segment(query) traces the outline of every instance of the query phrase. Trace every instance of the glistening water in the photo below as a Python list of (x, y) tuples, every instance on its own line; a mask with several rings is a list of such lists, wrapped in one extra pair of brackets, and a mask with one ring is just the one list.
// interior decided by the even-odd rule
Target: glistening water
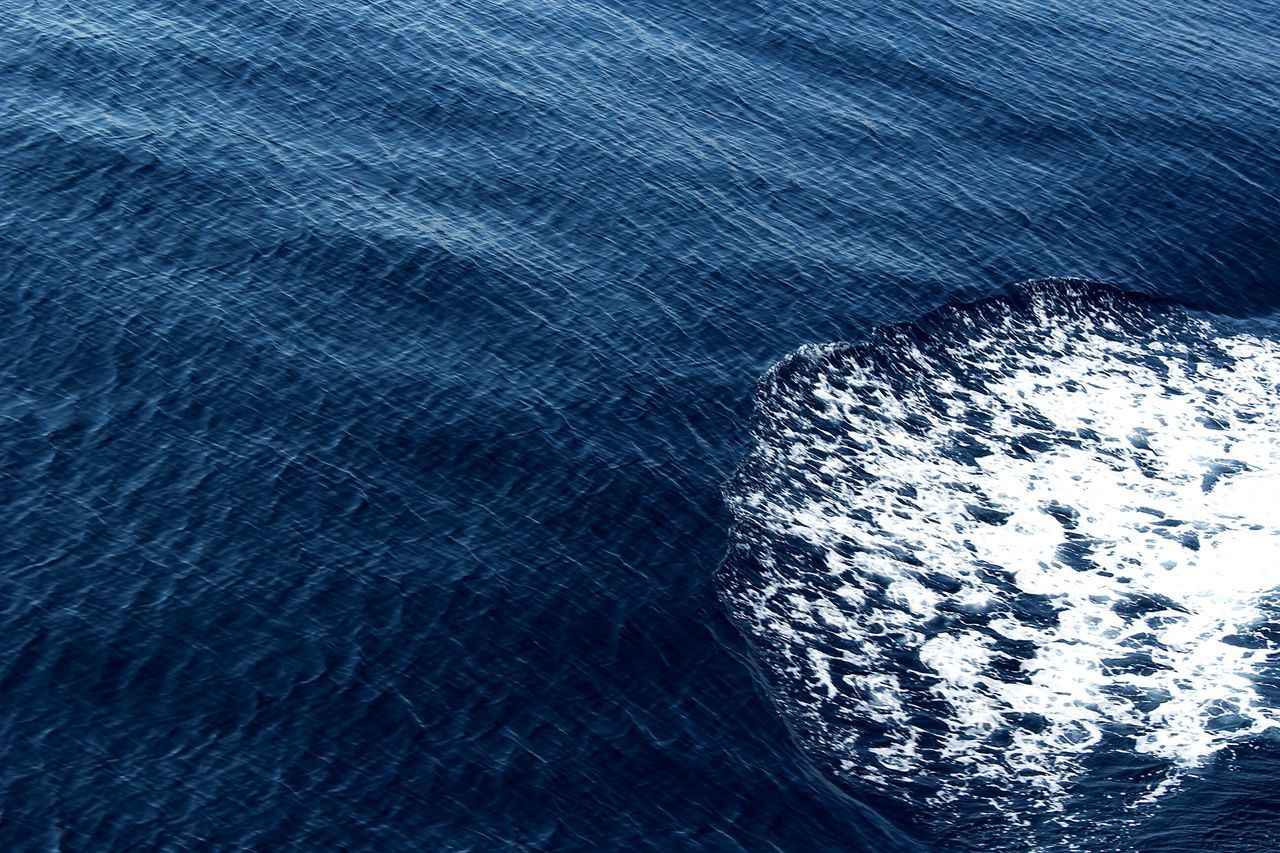
[(567, 2), (8, 0), (0, 13), (0, 502), (0, 847), (15, 850), (940, 850), (944, 849), (1269, 850), (1278, 844), (1274, 609), (1280, 74), (1275, 8), (1264, 2)]

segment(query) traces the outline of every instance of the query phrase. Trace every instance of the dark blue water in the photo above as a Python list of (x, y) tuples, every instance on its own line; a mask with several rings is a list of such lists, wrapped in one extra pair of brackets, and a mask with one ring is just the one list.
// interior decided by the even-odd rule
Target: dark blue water
[[(1267, 2), (1100, 3), (502, 2), (5, 2), (0, 20), (0, 498), (0, 845), (7, 849), (487, 850), (492, 849), (934, 850), (940, 829), (906, 803), (863, 793), (812, 759), (722, 602), (717, 578), (731, 522), (720, 491), (746, 451), (757, 377), (801, 343), (860, 339), (875, 327), (1045, 275), (1079, 275), (1241, 318), (1280, 310), (1280, 37)], [(1253, 741), (1142, 815), (1129, 844), (1141, 850), (1265, 850), (1277, 842), (1276, 747)]]

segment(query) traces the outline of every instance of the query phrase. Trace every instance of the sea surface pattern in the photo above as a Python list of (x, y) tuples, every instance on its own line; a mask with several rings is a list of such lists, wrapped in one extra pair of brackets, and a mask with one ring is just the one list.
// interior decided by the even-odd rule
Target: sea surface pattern
[[(1010, 772), (957, 717), (988, 722), (1039, 781), (1026, 790), (1087, 826), (1127, 818), (1103, 849), (1232, 851), (1280, 848), (1266, 649), (1209, 640), (1268, 611), (1264, 584), (1221, 550), (1239, 536), (1227, 499), (1262, 474), (1230, 470), (1197, 494), (1192, 449), (1254, 466), (1272, 418), (1256, 386), (1225, 379), (1228, 358), (1247, 376), (1264, 376), (1280, 298), (1280, 46), (1271, 2), (835, 0), (463, 0), (3, 0), (0, 4), (0, 811), (0, 850), (933, 850), (1003, 838), (997, 818), (944, 812)], [(1152, 626), (1151, 673), (1084, 670), (1085, 649), (1048, 620), (1115, 613), (1071, 590), (1044, 615), (995, 613), (1015, 593), (996, 579), (964, 582), (994, 602), (921, 640), (945, 695), (905, 682), (875, 714), (932, 695), (938, 724), (927, 736), (910, 725), (870, 743), (837, 649), (820, 646), (834, 690), (780, 671), (732, 585), (743, 510), (724, 491), (757, 445), (756, 382), (801, 347), (867, 340), (874, 330), (1052, 276), (1076, 276), (1183, 303), (1213, 341), (1200, 340), (1162, 307), (1038, 360), (1105, 388), (1105, 401), (1159, 406), (1130, 420), (1153, 433), (1142, 452), (1109, 404), (1093, 403), (1128, 466), (1151, 462), (1152, 481), (1095, 465), (1106, 444), (1059, 451), (1121, 508), (1135, 489), (1164, 489), (1151, 513), (1097, 517), (1064, 480), (1053, 498), (1081, 514), (1070, 529), (1029, 490), (1030, 464), (1001, 446), (995, 480), (954, 468), (1011, 518), (1001, 526), (942, 511), (965, 528), (929, 540), (1039, 556), (1117, 602), (1125, 587), (1088, 566), (1154, 544), (1175, 575), (1149, 563), (1127, 575), (1181, 622)], [(1019, 660), (1074, 659), (1097, 710), (1054, 705), (1048, 667), (1017, 686), (1005, 639)], [(1001, 349), (1011, 377), (961, 404), (996, 417), (1034, 389), (1034, 359)], [(1149, 384), (1165, 368), (1229, 429), (1213, 432)], [(1207, 373), (1185, 367), (1133, 361), (1150, 341), (1185, 341)], [(1002, 716), (1017, 689), (1044, 701), (1045, 741)], [(1157, 612), (1114, 617), (1119, 634), (1071, 628), (1108, 656)], [(976, 744), (964, 772), (903, 787), (901, 776), (948, 763), (945, 749)], [(1181, 688), (1193, 647), (1223, 655), (1213, 682)], [(1228, 572), (1212, 607), (1196, 609), (1193, 565)], [(1257, 395), (1254, 423), (1210, 402), (1211, 392)], [(945, 459), (924, 443), (899, 452), (925, 474)], [(923, 534), (923, 505), (881, 536)], [(857, 408), (836, 371), (826, 407)], [(935, 354), (922, 377), (968, 382)], [(985, 661), (1002, 674), (981, 688), (962, 668)], [(1002, 560), (1032, 596), (1036, 565)], [(1105, 345), (1131, 377), (1104, 383)], [(827, 708), (847, 713), (845, 727), (812, 723)], [(959, 593), (921, 585), (941, 606)], [(1261, 499), (1246, 516), (1270, 530)], [(1089, 302), (1067, 328), (1088, 331)], [(1055, 550), (1083, 542), (1076, 565)]]

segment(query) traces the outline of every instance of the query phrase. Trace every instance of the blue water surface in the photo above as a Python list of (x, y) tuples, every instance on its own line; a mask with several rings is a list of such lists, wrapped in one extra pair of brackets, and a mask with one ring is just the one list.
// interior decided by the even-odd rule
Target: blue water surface
[[(1280, 310), (1280, 35), (1273, 5), (1255, 0), (1164, 2), (597, 1), (8, 0), (0, 17), (0, 667), (0, 847), (12, 850), (934, 850), (938, 832), (904, 805), (860, 796), (807, 758), (716, 592), (729, 521), (719, 490), (744, 454), (756, 379), (802, 343), (858, 339), (875, 327), (1045, 275), (1079, 275), (1238, 317)], [(1276, 747), (1258, 743), (1146, 815), (1131, 844), (1140, 850), (1267, 850), (1277, 839)]]

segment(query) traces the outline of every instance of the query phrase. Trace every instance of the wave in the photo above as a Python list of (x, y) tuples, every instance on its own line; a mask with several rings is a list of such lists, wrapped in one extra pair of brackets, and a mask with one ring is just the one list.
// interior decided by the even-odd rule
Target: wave
[(1021, 285), (1003, 297), (935, 312), (915, 324), (883, 329), (862, 345), (805, 346), (769, 372), (760, 383), (751, 451), (725, 492), (735, 519), (722, 579), (724, 599), (756, 648), (778, 698), (809, 748), (848, 781), (949, 815), (979, 808), (1015, 825), (1046, 815), (1070, 823), (1081, 797), (1104, 789), (1131, 809), (1161, 797), (1227, 745), (1280, 725), (1280, 714), (1257, 678), (1277, 649), (1280, 572), (1280, 404), (1280, 344), (1166, 304), (1086, 281), (1051, 280)]

